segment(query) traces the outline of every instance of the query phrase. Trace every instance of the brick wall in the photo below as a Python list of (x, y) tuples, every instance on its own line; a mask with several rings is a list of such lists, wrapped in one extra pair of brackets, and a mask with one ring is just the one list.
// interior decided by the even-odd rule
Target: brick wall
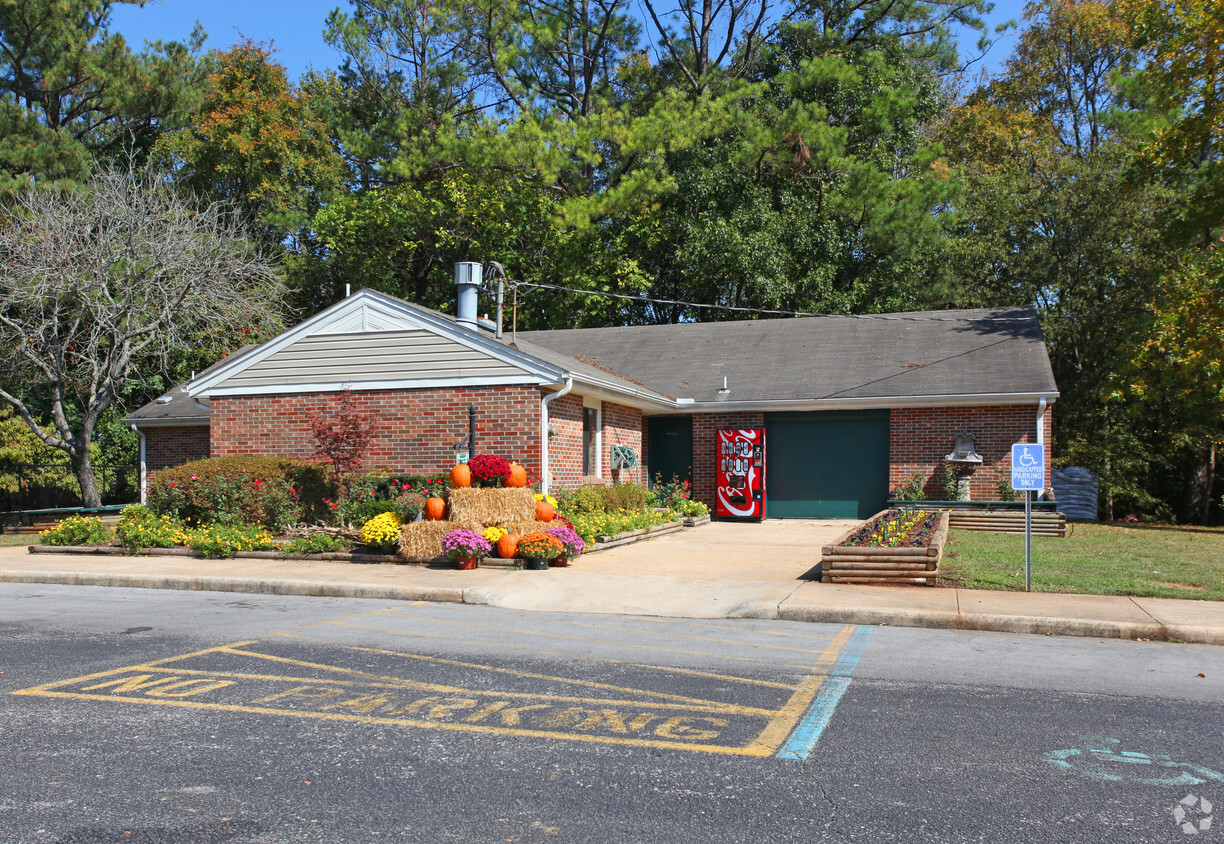
[(146, 471), (149, 475), (158, 470), (209, 457), (210, 439), (208, 426), (167, 427), (153, 427), (145, 430), (145, 449)]
[[(976, 500), (998, 500), (997, 477), (1010, 481), (1010, 446), (1018, 442), (1036, 442), (1036, 408), (1033, 404), (983, 407), (904, 408), (891, 410), (889, 490), (904, 484), (915, 473), (926, 478), (926, 495), (938, 501), (947, 497), (942, 487), (943, 458), (954, 448), (956, 433), (967, 431), (977, 435), (976, 450), (984, 462), (974, 471), (970, 481), (970, 498)], [(1043, 421), (1043, 439), (1046, 444), (1046, 487), (1050, 484), (1052, 429), (1052, 409), (1047, 409)]]
[(551, 471), (551, 483), (569, 489), (577, 488), (582, 482), (583, 454), (583, 397), (571, 393), (552, 402), (549, 406), (549, 423), (551, 431), (555, 432), (549, 439), (549, 459)]
[[(476, 405), (476, 453), (494, 453), (523, 464), (530, 475), (540, 474), (540, 390), (534, 386), (502, 386), (498, 387), (373, 391), (353, 393), (354, 407), (374, 419), (379, 431), (363, 461), (366, 467), (382, 467), (401, 472), (432, 473), (453, 466), (456, 444), (468, 435), (468, 406)], [(226, 396), (211, 399), (211, 455), (256, 454), (310, 459), (315, 450), (308, 419), (310, 414), (325, 416), (338, 410), (341, 396), (337, 393), (260, 396)]]
[[(720, 414), (694, 414), (693, 419), (693, 478), (692, 497), (710, 507), (714, 512), (716, 501), (716, 471), (717, 431), (721, 428), (764, 429), (764, 414), (759, 412), (739, 412)], [(776, 455), (767, 452), (767, 460), (778, 459)]]
[[(597, 482), (597, 478), (583, 475), (583, 396), (571, 394), (554, 401), (549, 406), (549, 423), (556, 434), (549, 439), (549, 460), (552, 471), (552, 482), (568, 489)], [(604, 400), (601, 407), (601, 478), (606, 481), (644, 482), (645, 478), (640, 457), (639, 468), (615, 473), (611, 471), (610, 451), (613, 444), (628, 445), (643, 455), (642, 416), (639, 410)]]
[[(606, 401), (602, 405), (602, 475), (614, 481), (646, 483), (643, 441), (643, 418), (640, 410)], [(640, 458), (636, 469), (615, 471), (611, 469), (611, 449), (612, 445), (625, 445), (634, 449)]]

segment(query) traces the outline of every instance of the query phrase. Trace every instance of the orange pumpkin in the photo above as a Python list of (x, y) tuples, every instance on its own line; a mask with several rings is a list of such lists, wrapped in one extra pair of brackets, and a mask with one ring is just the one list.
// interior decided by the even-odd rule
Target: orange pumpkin
[(504, 480), (504, 486), (512, 488), (523, 488), (526, 484), (526, 469), (522, 465), (515, 463), (511, 463), (509, 474)]
[(555, 515), (555, 508), (545, 500), (537, 500), (535, 506), (537, 520), (547, 522), (554, 520)]
[(509, 559), (516, 558), (519, 539), (519, 535), (508, 533), (499, 538), (496, 546), (498, 555), (502, 558)]
[(438, 497), (431, 497), (426, 500), (424, 508), (424, 515), (425, 519), (433, 521), (442, 520), (445, 514), (446, 504), (445, 499)]
[(464, 488), (471, 486), (471, 473), (469, 467), (465, 464), (454, 465), (450, 473), (451, 487)]

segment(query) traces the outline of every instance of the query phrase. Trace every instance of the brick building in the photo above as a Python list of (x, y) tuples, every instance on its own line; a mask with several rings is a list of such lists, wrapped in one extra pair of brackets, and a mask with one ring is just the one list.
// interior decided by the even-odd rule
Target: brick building
[[(430, 473), (449, 467), (468, 446), (470, 414), (475, 413), (475, 453), (493, 452), (515, 460), (554, 486), (675, 476), (692, 481), (695, 497), (713, 506), (715, 498), (715, 438), (718, 428), (765, 429), (767, 516), (866, 516), (882, 507), (891, 490), (918, 474), (931, 498), (944, 498), (940, 475), (959, 438), (969, 435), (978, 459), (957, 464), (970, 498), (993, 499), (1013, 442), (1051, 442), (1051, 405), (1058, 395), (1036, 314), (1031, 307), (530, 332), (498, 338), (489, 324), (475, 318), (474, 292), (457, 319), (365, 289), (262, 345), (242, 350), (128, 417), (142, 436), (142, 463), (145, 473), (200, 457), (251, 454), (309, 457), (314, 450), (307, 419), (338, 407), (344, 389), (379, 428), (365, 463), (402, 472)], [(616, 468), (627, 453), (639, 457), (634, 468)]]

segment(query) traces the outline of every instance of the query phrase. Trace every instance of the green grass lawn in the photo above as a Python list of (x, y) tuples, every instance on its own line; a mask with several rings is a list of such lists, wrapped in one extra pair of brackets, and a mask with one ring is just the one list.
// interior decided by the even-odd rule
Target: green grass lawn
[(9, 534), (0, 534), (0, 547), (25, 546), (38, 543), (39, 537), (35, 534)]
[[(1224, 528), (1213, 528), (1108, 524), (1069, 524), (1067, 538), (1033, 537), (1033, 591), (1224, 600)], [(966, 589), (1024, 589), (1024, 536), (954, 529), (950, 533), (941, 567), (945, 578)]]

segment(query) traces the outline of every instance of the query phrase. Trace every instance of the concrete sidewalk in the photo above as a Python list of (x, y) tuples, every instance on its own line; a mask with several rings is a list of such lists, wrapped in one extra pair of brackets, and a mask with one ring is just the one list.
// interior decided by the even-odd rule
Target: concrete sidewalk
[[(808, 522), (769, 532), (742, 525), (720, 523), (582, 557), (575, 566), (536, 572), (488, 568), (469, 571), (421, 566), (287, 560), (101, 556), (27, 552), (25, 547), (0, 548), (0, 582), (47, 583), (473, 603), (528, 610), (701, 618), (755, 617), (814, 622), (869, 624), (1118, 638), (1167, 639), (1224, 645), (1224, 602), (968, 590), (948, 588), (835, 585), (800, 579), (819, 558), (819, 544), (844, 531), (846, 522)], [(742, 562), (730, 567), (714, 548), (722, 548)]]

